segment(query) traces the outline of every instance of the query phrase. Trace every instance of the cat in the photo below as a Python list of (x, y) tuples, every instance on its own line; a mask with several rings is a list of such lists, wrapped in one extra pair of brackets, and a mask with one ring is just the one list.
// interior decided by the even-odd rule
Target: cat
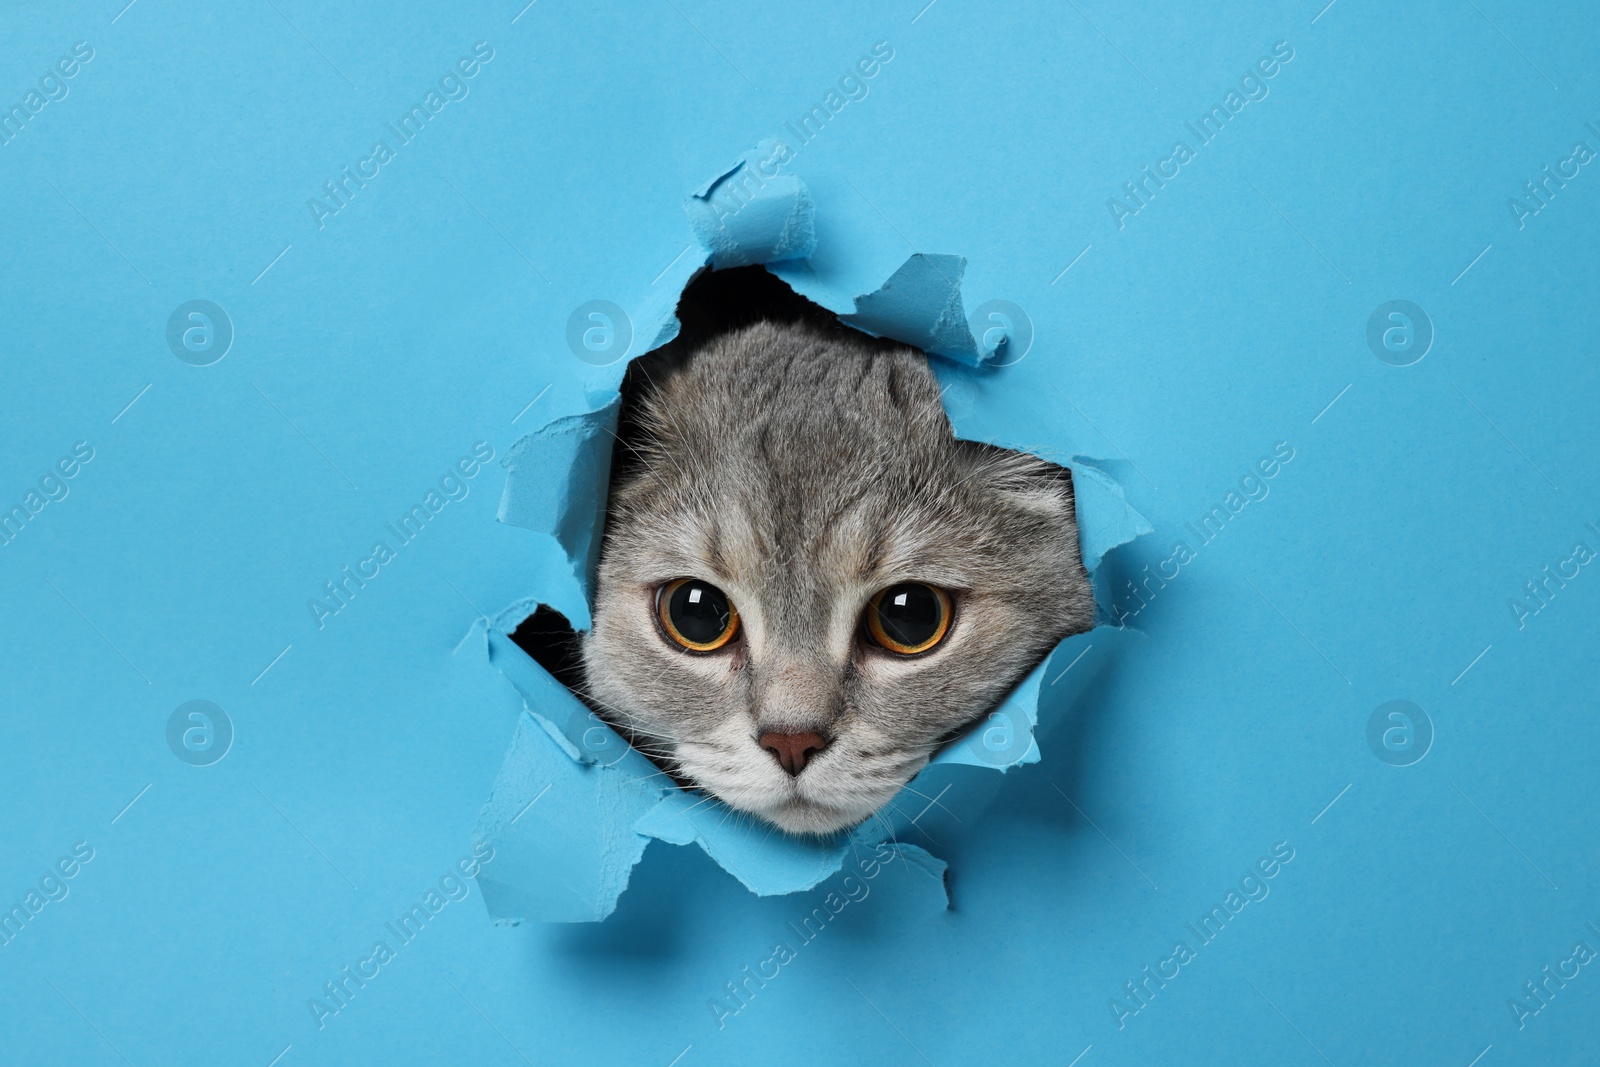
[(826, 834), (859, 824), (880, 810), (944, 743), (995, 706), (1062, 638), (1093, 626), (1095, 600), (1080, 554), (1070, 471), (1035, 456), (954, 438), (927, 355), (843, 328), (761, 322), (722, 336), (687, 354), (663, 352), (638, 359), (628, 375), (594, 591), (593, 629), (581, 637), (582, 693), (596, 710), (672, 777), (793, 834)]

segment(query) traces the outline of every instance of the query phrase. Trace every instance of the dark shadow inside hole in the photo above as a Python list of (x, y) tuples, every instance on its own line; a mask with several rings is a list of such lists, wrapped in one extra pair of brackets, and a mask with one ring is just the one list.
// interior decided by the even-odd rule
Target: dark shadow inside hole
[(844, 330), (835, 314), (797, 294), (782, 280), (761, 266), (751, 266), (714, 271), (703, 271), (691, 280), (681, 295), (677, 311), (681, 332), (666, 348), (693, 351), (719, 336), (763, 320), (784, 324), (802, 322), (822, 330)]
[(582, 682), (582, 666), (577, 633), (564, 615), (548, 605), (540, 604), (533, 614), (523, 620), (510, 635), (512, 641), (560, 683), (575, 692), (580, 690)]

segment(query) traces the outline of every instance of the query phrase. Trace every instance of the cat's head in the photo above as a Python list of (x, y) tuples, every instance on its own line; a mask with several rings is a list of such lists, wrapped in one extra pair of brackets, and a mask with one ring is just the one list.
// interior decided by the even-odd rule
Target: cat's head
[(594, 630), (583, 638), (584, 696), (642, 750), (681, 779), (793, 833), (825, 833), (860, 823), (884, 806), (951, 735), (986, 713), (1064, 636), (1092, 626), (1093, 596), (1080, 557), (1069, 473), (1036, 457), (954, 439), (927, 357), (910, 349), (869, 344), (855, 335), (761, 324), (724, 337), (685, 360), (642, 365), (625, 415), (595, 591)]

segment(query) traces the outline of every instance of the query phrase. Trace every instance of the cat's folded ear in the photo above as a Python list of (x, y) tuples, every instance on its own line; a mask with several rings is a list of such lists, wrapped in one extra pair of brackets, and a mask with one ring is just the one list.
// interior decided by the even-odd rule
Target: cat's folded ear
[(1075, 526), (1074, 500), (1071, 470), (1034, 455), (973, 441), (957, 441), (959, 453), (969, 468), (964, 477), (970, 479), (970, 483), (996, 495), (1007, 505), (1046, 520), (1063, 520)]

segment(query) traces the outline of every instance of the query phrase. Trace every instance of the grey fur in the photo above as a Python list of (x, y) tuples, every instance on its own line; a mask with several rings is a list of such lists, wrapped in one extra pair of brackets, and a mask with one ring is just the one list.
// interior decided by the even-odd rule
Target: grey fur
[[(990, 710), (1062, 637), (1091, 627), (1095, 601), (1080, 557), (1070, 474), (1036, 457), (954, 439), (928, 359), (914, 350), (873, 345), (857, 335), (762, 323), (723, 337), (684, 361), (645, 363), (646, 386), (629, 399), (630, 434), (613, 482), (595, 592), (594, 628), (582, 641), (586, 697), (662, 766), (727, 803), (795, 833), (824, 833), (857, 824), (885, 804), (951, 734)], [(871, 594), (899, 581), (920, 581), (952, 591), (956, 618), (945, 641), (920, 657), (898, 658), (859, 639), (861, 614)], [(677, 648), (661, 633), (653, 611), (656, 587), (680, 576), (699, 578), (721, 587), (741, 614), (741, 634), (720, 652), (697, 656)], [(755, 739), (773, 730), (830, 735), (833, 743), (794, 778)]]

